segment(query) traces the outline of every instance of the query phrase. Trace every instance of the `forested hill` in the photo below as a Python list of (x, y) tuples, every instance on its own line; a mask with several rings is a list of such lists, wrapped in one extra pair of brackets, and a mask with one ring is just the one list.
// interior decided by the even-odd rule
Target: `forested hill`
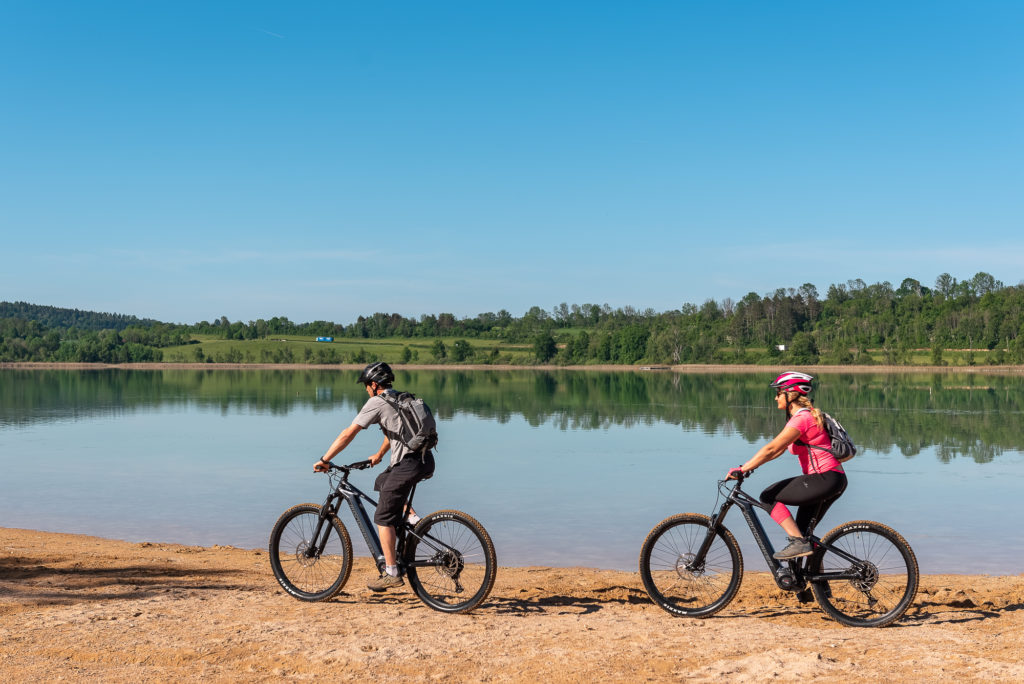
[(16, 318), (36, 322), (48, 328), (59, 329), (76, 328), (82, 330), (121, 330), (133, 326), (149, 326), (158, 322), (152, 319), (140, 319), (132, 315), (105, 313), (31, 304), (24, 302), (10, 302), (2, 301), (0, 305), (0, 319)]
[[(810, 283), (761, 295), (751, 292), (737, 302), (729, 298), (682, 304), (679, 309), (662, 312), (588, 304), (558, 304), (549, 311), (536, 306), (518, 317), (505, 310), (460, 319), (451, 313), (423, 314), (416, 318), (378, 312), (345, 324), (328, 321), (295, 323), (283, 316), (244, 322), (222, 318), (183, 326), (123, 315), (96, 313), (19, 303), (0, 303), (0, 361), (132, 362), (163, 359), (167, 348), (167, 361), (294, 362), (297, 351), (307, 363), (364, 363), (385, 353), (370, 340), (409, 340), (404, 349), (392, 343), (393, 360), (446, 363), (661, 364), (713, 363), (945, 365), (1024, 364), (1024, 285), (1006, 286), (985, 272), (961, 282), (944, 272), (931, 288), (909, 277), (895, 287), (887, 281), (870, 285), (859, 279), (829, 286), (824, 296)], [(318, 346), (311, 340), (320, 336), (335, 339), (336, 345)], [(306, 337), (307, 346), (288, 347), (296, 337)], [(213, 340), (233, 343), (207, 347)]]

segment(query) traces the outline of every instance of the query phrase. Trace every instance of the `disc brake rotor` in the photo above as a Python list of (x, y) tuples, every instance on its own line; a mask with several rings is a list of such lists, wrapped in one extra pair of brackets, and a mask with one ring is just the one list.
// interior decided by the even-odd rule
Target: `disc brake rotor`
[(678, 576), (684, 579), (690, 579), (704, 575), (703, 567), (692, 569), (688, 567), (694, 560), (694, 554), (689, 553), (678, 556), (675, 565), (675, 570)]
[(303, 567), (309, 567), (314, 565), (318, 561), (318, 557), (306, 555), (311, 546), (308, 541), (304, 540), (297, 545), (295, 552), (296, 561)]
[(460, 554), (450, 551), (445, 551), (437, 554), (434, 558), (436, 572), (440, 575), (447, 578), (456, 578), (464, 567)]
[(862, 576), (856, 580), (851, 580), (851, 584), (858, 590), (864, 593), (870, 592), (879, 580), (879, 573), (876, 565), (868, 561), (863, 561), (855, 566), (855, 570)]

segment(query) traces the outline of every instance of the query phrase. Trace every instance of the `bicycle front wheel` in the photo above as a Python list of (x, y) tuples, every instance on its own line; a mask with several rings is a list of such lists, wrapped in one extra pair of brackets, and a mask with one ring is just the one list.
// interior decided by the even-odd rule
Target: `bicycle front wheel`
[(821, 539), (822, 543), (843, 551), (857, 560), (851, 560), (830, 550), (820, 550), (811, 558), (810, 569), (812, 574), (843, 573), (855, 573), (858, 578), (812, 582), (812, 588), (816, 601), (829, 616), (844, 625), (858, 627), (883, 627), (896, 621), (907, 611), (916, 595), (919, 579), (919, 571), (915, 555), (906, 540), (893, 529), (874, 521), (855, 521), (842, 524), (829, 532)]
[(703, 559), (696, 563), (696, 555), (710, 531), (710, 518), (700, 514), (680, 514), (665, 519), (653, 528), (643, 544), (639, 560), (639, 570), (645, 589), (656, 604), (673, 615), (700, 618), (711, 616), (727, 606), (737, 593), (742, 579), (742, 558), (738, 544), (732, 534), (726, 528), (719, 526)]
[[(304, 601), (323, 601), (335, 596), (346, 583), (352, 568), (352, 550), (350, 537), (345, 527), (337, 517), (332, 515), (322, 525), (317, 539), (313, 538), (320, 519), (320, 506), (313, 504), (300, 504), (289, 509), (280, 516), (271, 533), (269, 544), (269, 554), (272, 570), (279, 583), (291, 596)], [(315, 551), (323, 544), (322, 551)]]
[(497, 561), (493, 542), (482, 525), (472, 517), (459, 511), (446, 510), (436, 512), (424, 517), (408, 535), (406, 558), (408, 579), (415, 594), (429, 607), (442, 612), (461, 613), (477, 607), (489, 594), (495, 581)]

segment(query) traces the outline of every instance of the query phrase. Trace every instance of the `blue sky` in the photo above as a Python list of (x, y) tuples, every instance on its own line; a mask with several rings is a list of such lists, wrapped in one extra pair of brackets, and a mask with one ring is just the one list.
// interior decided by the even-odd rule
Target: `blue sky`
[(59, 2), (8, 0), (0, 5), (0, 299), (131, 314), (177, 322), (268, 317), (349, 322), (362, 313), (475, 313), (586, 302), (662, 310), (811, 283), (820, 289), (858, 277), (869, 283), (913, 277), (930, 286), (943, 271), (963, 280), (982, 270), (1011, 285), (1024, 280), (1024, 40), (1024, 4), (1017, 2), (376, 2)]

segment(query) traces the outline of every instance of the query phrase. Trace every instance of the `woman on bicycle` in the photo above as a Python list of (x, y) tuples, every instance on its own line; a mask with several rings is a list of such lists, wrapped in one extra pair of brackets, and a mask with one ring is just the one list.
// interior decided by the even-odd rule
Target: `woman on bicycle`
[[(759, 497), (767, 505), (773, 505), (770, 515), (787, 533), (789, 544), (773, 556), (780, 560), (792, 559), (812, 554), (812, 547), (805, 535), (812, 520), (819, 522), (830, 506), (846, 490), (847, 478), (841, 464), (830, 451), (831, 441), (826, 429), (821, 411), (814, 407), (808, 395), (812, 391), (813, 376), (791, 371), (780, 374), (769, 386), (776, 390), (777, 409), (786, 411), (787, 423), (780, 433), (770, 442), (758, 450), (753, 457), (741, 466), (730, 470), (727, 479), (735, 478), (738, 470), (742, 474), (750, 473), (762, 464), (775, 459), (787, 450), (797, 456), (804, 474), (777, 482), (766, 488)], [(792, 516), (786, 504), (798, 506), (796, 521)]]

